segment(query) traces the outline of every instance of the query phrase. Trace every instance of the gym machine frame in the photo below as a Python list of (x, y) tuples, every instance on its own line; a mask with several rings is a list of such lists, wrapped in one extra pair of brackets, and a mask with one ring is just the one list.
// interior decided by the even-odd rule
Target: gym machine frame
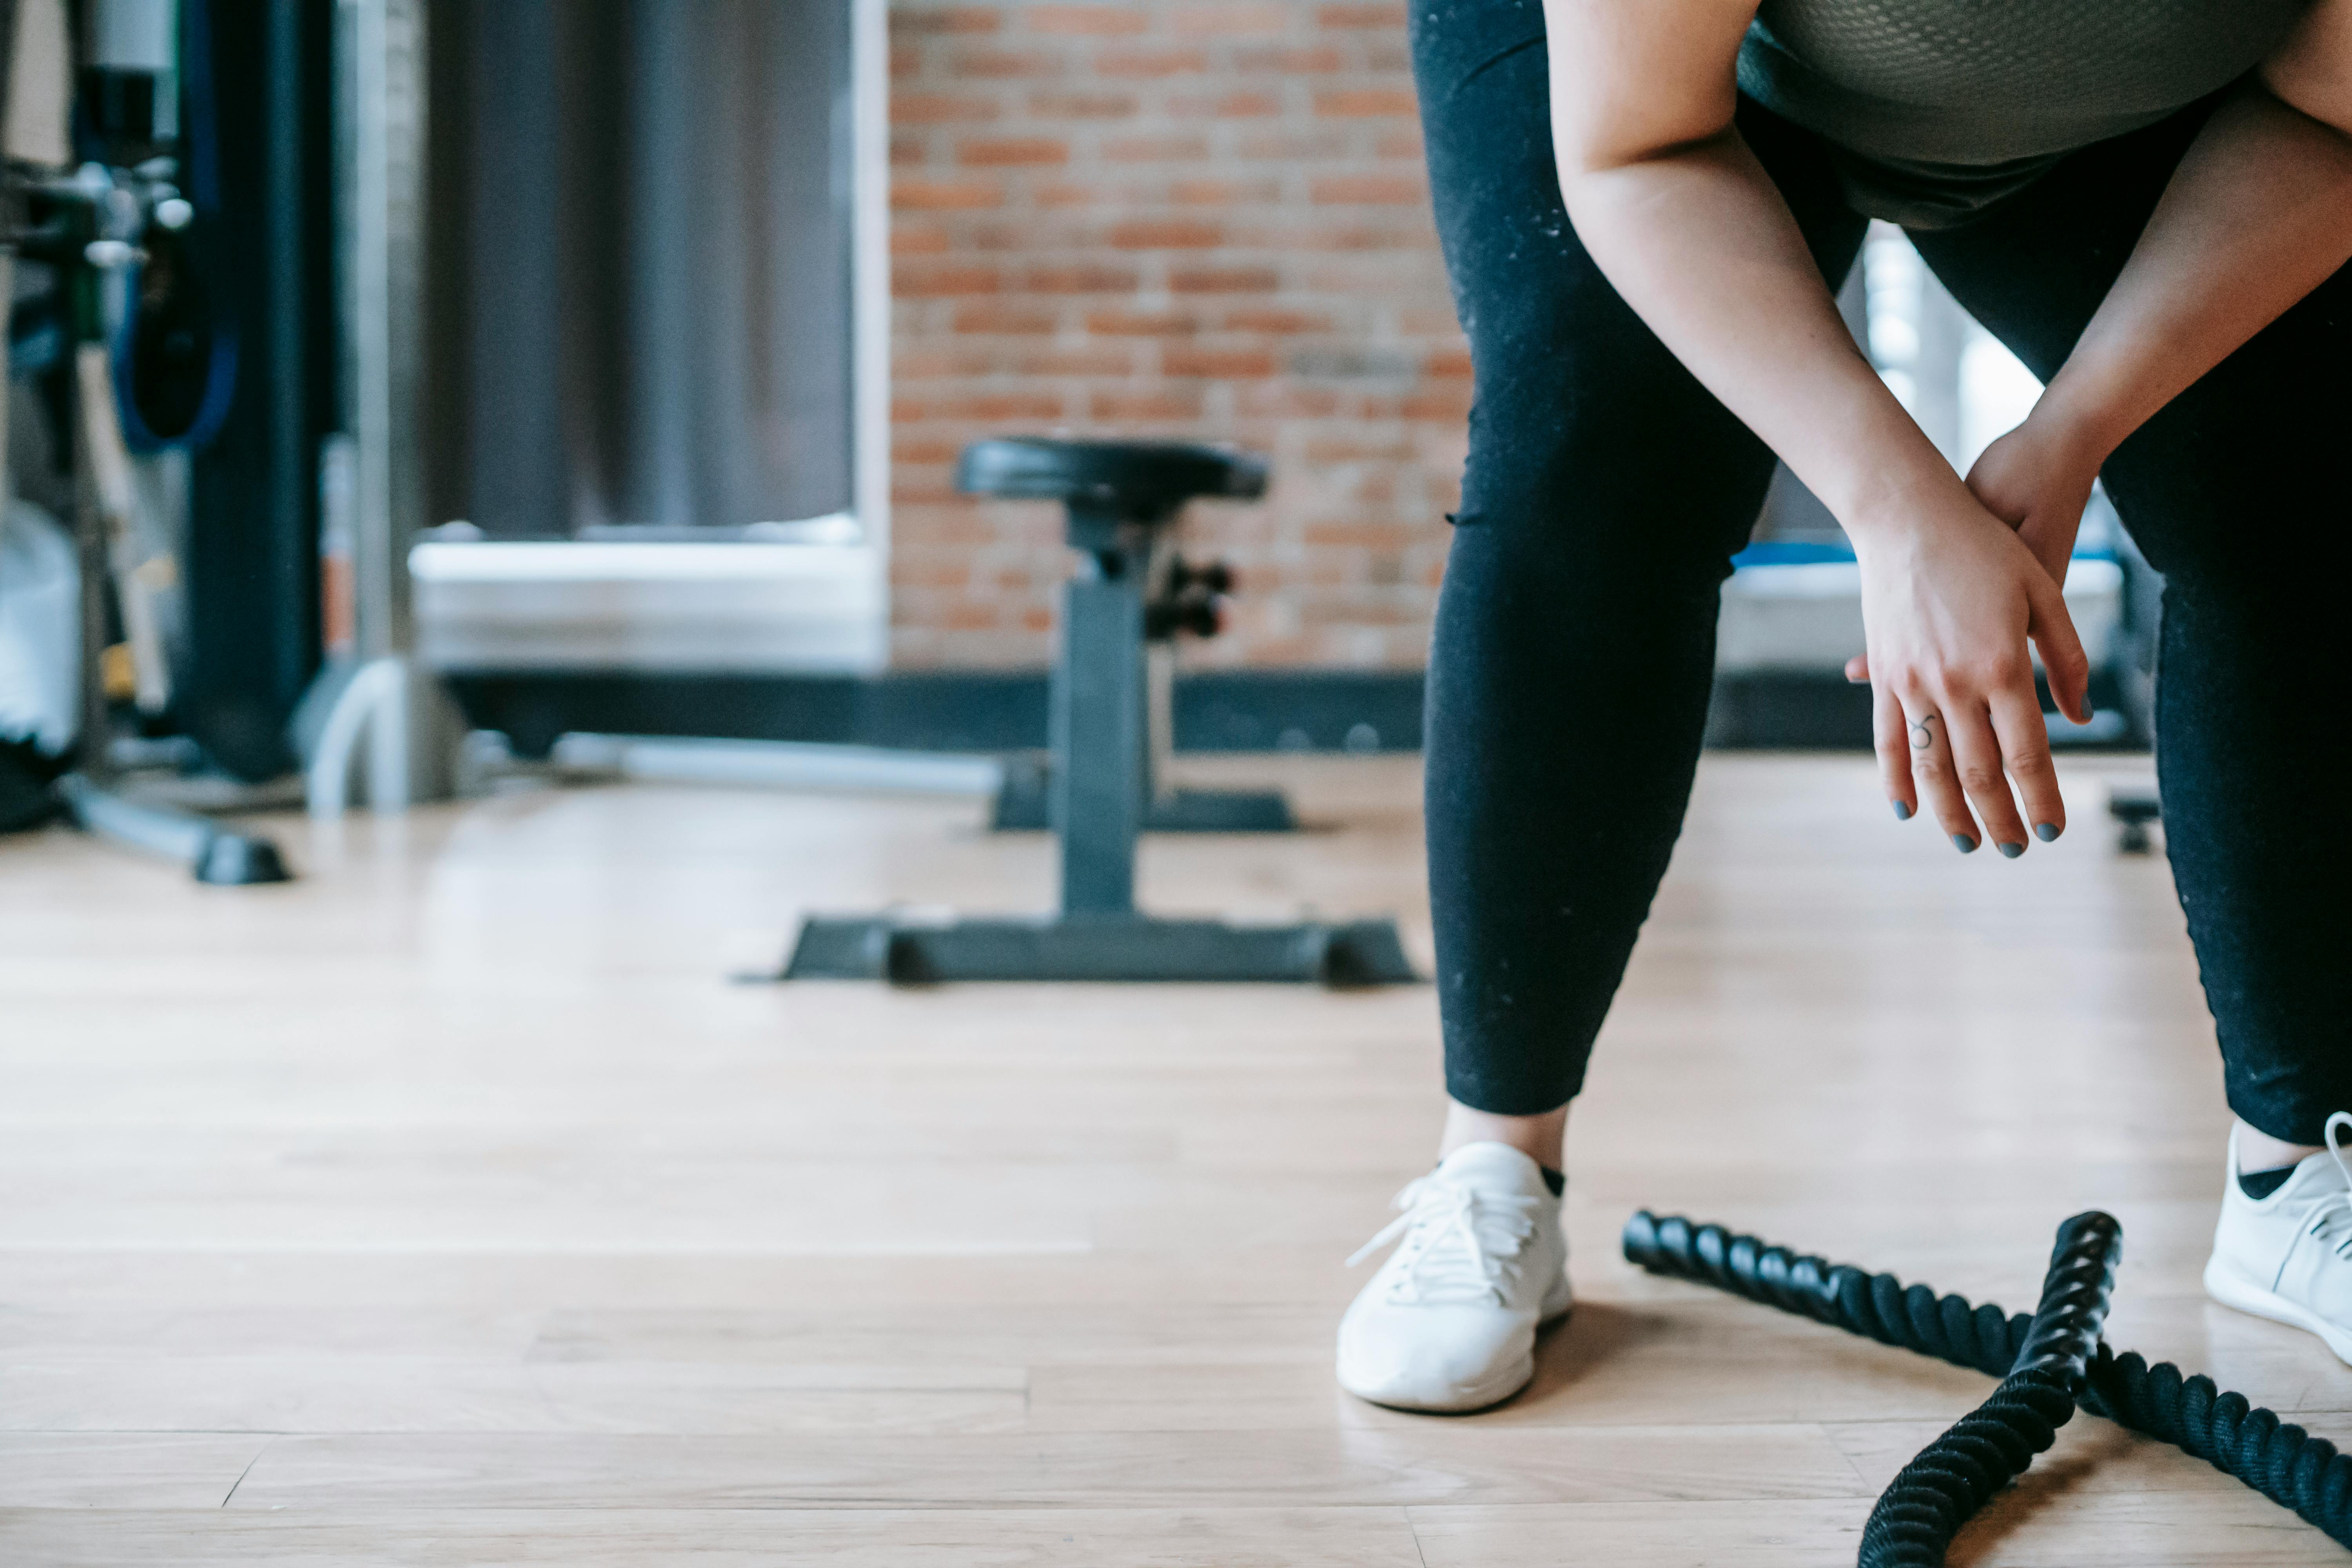
[[(1141, 831), (1160, 833), (1288, 833), (1299, 827), (1286, 798), (1279, 791), (1206, 790), (1174, 787), (1170, 782), (1174, 740), (1173, 687), (1178, 635), (1211, 637), (1223, 630), (1223, 603), (1234, 586), (1234, 574), (1223, 561), (1195, 565), (1171, 549), (1155, 552), (1143, 616), (1147, 748), (1143, 764)], [(1008, 758), (992, 805), (990, 826), (993, 832), (1048, 830), (1055, 822), (1051, 753)]]
[(1008, 439), (976, 442), (962, 454), (957, 485), (969, 493), (1064, 501), (1068, 545), (1079, 552), (1079, 569), (1065, 586), (1061, 648), (1052, 680), (1050, 817), (1060, 848), (1060, 910), (1048, 917), (970, 917), (927, 924), (892, 913), (812, 918), (804, 926), (782, 977), (887, 980), (899, 984), (969, 981), (1296, 982), (1361, 986), (1415, 980), (1391, 920), (1260, 925), (1153, 917), (1135, 907), (1135, 850), (1152, 802), (1147, 640), (1151, 594), (1170, 577), (1171, 524), (1192, 498), (1252, 499), (1264, 493), (1267, 468), (1258, 458), (1192, 445)]
[(127, 542), (132, 500), (128, 453), (113, 405), (114, 387), (101, 326), (100, 290), (107, 274), (137, 259), (136, 242), (160, 213), (186, 211), (174, 188), (136, 174), (102, 172), (94, 166), (66, 177), (27, 180), (10, 171), (5, 201), (13, 218), (0, 249), (47, 262), (57, 269), (68, 359), (66, 368), (75, 499), (74, 528), (80, 583), (80, 714), (74, 767), (54, 785), (62, 811), (81, 830), (127, 848), (182, 863), (199, 882), (233, 886), (282, 882), (290, 878), (274, 841), (223, 826), (198, 814), (135, 799), (116, 788), (110, 754), (113, 722), (100, 657), (110, 639), (109, 586), (117, 590), (123, 627), (145, 681), (161, 681), (163, 652), (132, 581)]

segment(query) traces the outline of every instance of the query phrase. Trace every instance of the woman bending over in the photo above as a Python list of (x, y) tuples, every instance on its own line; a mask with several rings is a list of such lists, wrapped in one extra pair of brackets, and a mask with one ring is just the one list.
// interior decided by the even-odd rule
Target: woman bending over
[[(2065, 829), (2028, 645), (2065, 713), (2086, 721), (2088, 668), (2059, 588), (2095, 479), (2165, 582), (2158, 747), (2169, 853), (2222, 1051), (2233, 1132), (2208, 1289), (2219, 1301), (2305, 1328), (2352, 1362), (2352, 1182), (2329, 1145), (2352, 1121), (2352, 828), (2335, 795), (2352, 770), (2352, 727), (2341, 721), (2352, 533), (2352, 0), (1416, 0), (1409, 8), (1436, 215), (1475, 373), (1469, 456), (1429, 671), (1427, 814), (1449, 1103), (1439, 1166), (1400, 1196), (1399, 1241), (1339, 1330), (1339, 1380), (1363, 1398), (1415, 1410), (1475, 1409), (1528, 1382), (1536, 1328), (1570, 1309), (1558, 1210), (1565, 1112), (1681, 826), (1709, 694), (1719, 586), (1757, 517), (1776, 454), (1836, 514), (1859, 556), (1878, 757), (1895, 817), (1929, 816), (1959, 851), (2018, 856)], [(1948, 289), (2048, 385), (2030, 417), (1956, 476), (1861, 355), (1832, 301), (1874, 216), (1901, 225)]]

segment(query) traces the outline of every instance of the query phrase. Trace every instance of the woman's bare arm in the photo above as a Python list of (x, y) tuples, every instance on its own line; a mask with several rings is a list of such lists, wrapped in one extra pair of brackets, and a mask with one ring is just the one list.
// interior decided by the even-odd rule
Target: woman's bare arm
[(2129, 259), (2050, 390), (2051, 397), (2109, 448), (2352, 258), (2352, 0), (2322, 0), (2279, 53), (2218, 108), (2179, 163)]
[(1620, 293), (1694, 373), (1773, 448), (1840, 519), (1867, 526), (1908, 491), (1948, 489), (1949, 469), (1858, 350), (1780, 194), (1734, 128), (1736, 58), (1755, 0), (1548, 0), (1552, 128), (1563, 197), (1580, 240)]
[(2058, 589), (2010, 528), (1976, 501), (1854, 346), (1784, 200), (1734, 127), (1736, 59), (1754, 0), (1546, 0), (1553, 131), (1561, 194), (1580, 241), (1619, 292), (1691, 371), (1777, 452), (1849, 530), (1861, 557), (1880, 753), (1889, 795), (1906, 816), (1924, 793), (1947, 831), (1971, 848), (1980, 840), (1971, 802), (1997, 843), (2021, 850), (2029, 838), (2002, 773), (2014, 777), (2030, 821), (2054, 833), (2064, 822), (2025, 645), (2038, 643), (2061, 705), (2084, 719), (2087, 666)]
[(1989, 506), (2014, 524), (2044, 564), (2062, 572), (2097, 469), (2117, 445), (2167, 403), (2352, 259), (2352, 0), (2320, 0), (2281, 49), (2218, 108), (2178, 166), (2119, 277), (2028, 421), (1987, 451), (1969, 481)]

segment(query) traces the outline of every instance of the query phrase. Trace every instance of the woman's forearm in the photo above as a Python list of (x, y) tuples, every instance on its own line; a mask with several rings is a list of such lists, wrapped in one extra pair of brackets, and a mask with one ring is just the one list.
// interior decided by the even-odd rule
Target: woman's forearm
[[(1545, 0), (1552, 133), (1559, 188), (1579, 240), (1612, 286), (1685, 366), (1772, 448), (1846, 527), (1858, 550), (1877, 749), (1899, 816), (1926, 803), (1959, 847), (1973, 848), (1985, 837), (2022, 852), (2028, 820), (2053, 832), (2063, 821), (2027, 645), (2039, 649), (2062, 707), (2083, 721), (2088, 667), (2057, 583), (2013, 531), (1979, 502), (1893, 396), (1854, 343), (1785, 198), (1738, 132), (1737, 59), (1756, 13), (1756, 0)], [(2021, 820), (2003, 773), (2017, 780), (2030, 814)]]
[(1781, 195), (1736, 131), (1716, 136), (1628, 161), (1592, 166), (1570, 145), (1559, 148), (1561, 188), (1570, 218), (1589, 253), (1630, 305), (1702, 382), (1769, 445), (1858, 539), (1938, 510), (1916, 504), (1925, 490), (1958, 489), (1959, 481), (1860, 353)]
[(2218, 108), (2176, 170), (2127, 262), (2037, 410), (2086, 443), (2095, 464), (2168, 402), (2352, 258), (2352, 137), (2290, 106), (2262, 86), (2249, 81)]

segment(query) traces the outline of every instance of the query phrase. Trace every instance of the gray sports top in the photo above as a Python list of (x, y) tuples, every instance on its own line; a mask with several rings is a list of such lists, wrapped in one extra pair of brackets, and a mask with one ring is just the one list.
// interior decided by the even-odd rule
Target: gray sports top
[(1849, 198), (1860, 211), (1914, 227), (1947, 226), (2028, 184), (2065, 152), (2146, 126), (2230, 83), (2277, 48), (2310, 0), (1764, 0), (1738, 58), (1739, 88), (1770, 110), (1822, 135), (1837, 148)]

